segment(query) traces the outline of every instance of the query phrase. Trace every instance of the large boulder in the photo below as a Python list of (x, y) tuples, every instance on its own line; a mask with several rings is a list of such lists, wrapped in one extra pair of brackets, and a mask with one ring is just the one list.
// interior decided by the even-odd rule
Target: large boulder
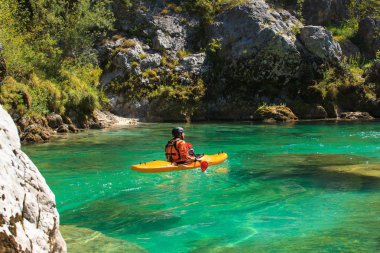
[(211, 27), (209, 36), (210, 40), (220, 44), (217, 55), (224, 60), (229, 73), (236, 80), (252, 82), (271, 82), (288, 81), (299, 74), (302, 57), (295, 44), (296, 37), (292, 30), (302, 25), (298, 20), (285, 11), (278, 12), (270, 8), (264, 1), (260, 0), (256, 1), (250, 0), (243, 4), (230, 9), (217, 16), (216, 21)]
[(21, 141), (26, 142), (34, 143), (39, 142), (43, 142), (47, 141), (52, 137), (53, 133), (52, 129), (48, 126), (48, 122), (46, 118), (39, 116), (34, 116), (30, 117), (24, 117), (22, 118), (17, 122), (19, 127)]
[(291, 109), (285, 106), (261, 106), (254, 112), (253, 116), (253, 120), (256, 120), (266, 122), (287, 122), (296, 121), (298, 120), (297, 116), (295, 116)]
[(340, 62), (342, 54), (341, 48), (338, 42), (334, 41), (331, 32), (322, 27), (318, 26), (306, 26), (300, 29), (300, 37), (303, 43), (307, 50), (317, 57), (321, 59), (322, 61), (331, 63), (336, 64)]
[(303, 27), (300, 22), (286, 11), (282, 10), (276, 11), (261, 0), (255, 1), (251, 0), (232, 8), (217, 16), (216, 21), (210, 28), (209, 37), (215, 53), (211, 60), (212, 72), (216, 76), (213, 81), (218, 83), (212, 93), (216, 89), (224, 89), (224, 93), (229, 95), (237, 91), (251, 101), (254, 96), (260, 96), (259, 92), (265, 94), (279, 97), (281, 92), (285, 92), (284, 86), (288, 88), (298, 80), (304, 81), (305, 72), (309, 79), (314, 75), (322, 75), (321, 66), (329, 64), (334, 65), (338, 63), (341, 56), (341, 50), (339, 44), (334, 41), (331, 34), (324, 27), (310, 26)]
[(63, 120), (61, 116), (59, 114), (53, 113), (46, 116), (46, 117), (49, 127), (54, 128), (52, 129), (56, 129), (57, 128), (63, 124)]
[(380, 18), (373, 18), (367, 17), (360, 21), (358, 34), (362, 43), (362, 48), (364, 52), (365, 55), (375, 59), (376, 56), (376, 52), (380, 50), (380, 37), (379, 33), (380, 27)]
[(0, 106), (0, 201), (1, 205), (0, 214), (0, 252), (66, 252), (66, 245), (59, 231), (59, 215), (56, 208), (55, 197), (42, 176), (36, 167), (26, 154), (21, 151), (20, 141), (16, 127), (8, 113)]
[(117, 22), (121, 29), (128, 34), (132, 34), (141, 37), (149, 38), (152, 42), (153, 49), (160, 51), (165, 51), (169, 54), (174, 55), (177, 51), (185, 49), (189, 47), (194, 48), (199, 48), (199, 39), (198, 35), (201, 29), (200, 20), (196, 15), (190, 15), (177, 11), (173, 11), (168, 5), (166, 1), (159, 0), (157, 1), (143, 0), (138, 2), (138, 7), (123, 11), (121, 6), (114, 6), (117, 18)]
[(340, 114), (340, 118), (342, 119), (349, 120), (373, 120), (374, 118), (367, 112), (344, 112)]

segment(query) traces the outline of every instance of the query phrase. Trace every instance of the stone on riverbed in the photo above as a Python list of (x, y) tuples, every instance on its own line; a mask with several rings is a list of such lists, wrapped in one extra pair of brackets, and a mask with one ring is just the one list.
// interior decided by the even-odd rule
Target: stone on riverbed
[(136, 244), (122, 240), (109, 237), (97, 231), (85, 228), (82, 228), (71, 225), (61, 225), (61, 231), (65, 238), (70, 252), (100, 252), (104, 253), (109, 252), (134, 252), (139, 253), (148, 252)]
[(336, 172), (353, 174), (363, 176), (373, 177), (380, 178), (380, 164), (358, 164), (356, 165), (333, 166), (329, 166), (321, 167), (323, 170)]

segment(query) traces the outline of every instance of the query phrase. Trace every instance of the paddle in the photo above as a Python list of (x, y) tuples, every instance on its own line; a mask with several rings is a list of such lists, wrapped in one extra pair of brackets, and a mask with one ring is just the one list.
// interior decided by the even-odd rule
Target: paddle
[(201, 164), (201, 168), (202, 172), (205, 172), (208, 167), (208, 162), (204, 161), (202, 161)]

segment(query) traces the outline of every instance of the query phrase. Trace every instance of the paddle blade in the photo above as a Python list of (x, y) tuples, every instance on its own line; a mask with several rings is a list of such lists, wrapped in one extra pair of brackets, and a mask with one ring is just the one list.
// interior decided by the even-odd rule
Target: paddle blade
[(204, 161), (202, 161), (201, 164), (201, 169), (203, 173), (208, 167), (208, 162)]

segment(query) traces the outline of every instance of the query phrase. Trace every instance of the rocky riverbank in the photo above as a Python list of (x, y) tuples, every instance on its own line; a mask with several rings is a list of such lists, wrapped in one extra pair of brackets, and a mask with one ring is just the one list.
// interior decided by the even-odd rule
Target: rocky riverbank
[[(21, 64), (14, 64), (10, 48), (0, 44), (0, 102), (8, 111), (18, 126), (22, 141), (33, 142), (46, 141), (55, 133), (76, 132), (80, 129), (108, 127), (119, 120), (109, 114), (99, 114), (98, 111), (108, 111), (120, 117), (131, 118), (154, 122), (172, 121), (251, 120), (281, 121), (311, 119), (367, 119), (380, 117), (380, 78), (379, 37), (376, 31), (380, 28), (379, 15), (373, 0), (360, 1), (324, 0), (317, 3), (310, 0), (240, 0), (210, 1), (206, 0), (132, 1), (111, 0), (108, 5), (97, 6), (102, 21), (95, 25), (99, 30), (90, 38), (86, 47), (65, 47), (69, 44), (65, 36), (55, 38), (55, 45), (47, 51), (65, 51), (47, 67), (43, 68), (37, 64), (21, 75)], [(42, 10), (40, 5), (30, 7), (31, 17)], [(94, 10), (89, 6), (82, 17), (91, 19)], [(93, 31), (94, 27), (86, 25), (83, 36)], [(63, 15), (58, 11), (53, 18), (61, 20)], [(46, 43), (36, 40), (30, 47)], [(123, 124), (136, 121), (122, 120)], [(45, 36), (56, 36), (53, 32)]]

